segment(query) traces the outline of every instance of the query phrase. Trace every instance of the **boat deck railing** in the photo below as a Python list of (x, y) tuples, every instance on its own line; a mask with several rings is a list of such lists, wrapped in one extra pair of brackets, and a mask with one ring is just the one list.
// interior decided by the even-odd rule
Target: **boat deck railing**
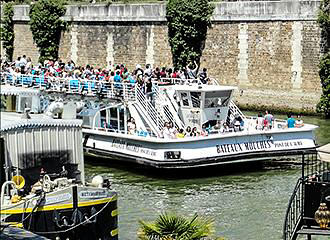
[(0, 72), (1, 84), (17, 86), (17, 87), (30, 88), (42, 90), (48, 92), (53, 92), (70, 94), (74, 94), (88, 96), (101, 96), (107, 98), (128, 100), (135, 101), (135, 90), (136, 84), (132, 83), (126, 83), (110, 82), (102, 80), (95, 80), (74, 78), (70, 77), (71, 78), (50, 77), (40, 75), (20, 74), (16, 76), (12, 74), (4, 72)]
[(314, 214), (320, 203), (325, 201), (325, 192), (330, 190), (330, 162), (320, 161), (315, 150), (307, 150), (301, 155), (302, 169), (301, 175), (297, 181), (296, 185), (290, 198), (285, 217), (283, 229), (283, 240), (296, 240), (299, 234), (308, 234), (312, 235), (316, 231), (318, 235), (322, 235), (314, 218)]
[(285, 221), (283, 231), (283, 239), (286, 240), (292, 240), (296, 238), (297, 236), (297, 231), (299, 228), (301, 224), (303, 213), (303, 208), (304, 196), (303, 191), (304, 191), (302, 178), (299, 178), (297, 182), (293, 192), (290, 198), (285, 218)]

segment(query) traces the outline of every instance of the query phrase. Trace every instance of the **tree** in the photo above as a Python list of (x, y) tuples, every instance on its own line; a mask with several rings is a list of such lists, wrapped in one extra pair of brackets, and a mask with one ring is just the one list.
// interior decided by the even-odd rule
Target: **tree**
[(66, 24), (63, 20), (59, 19), (66, 13), (65, 0), (40, 0), (30, 6), (30, 28), (32, 32), (33, 38), (39, 50), (40, 55), (39, 62), (49, 59), (54, 60), (58, 58), (58, 53), (61, 34), (62, 30), (65, 30)]
[(3, 42), (3, 46), (5, 50), (7, 60), (12, 61), (13, 54), (14, 48), (14, 27), (13, 18), (14, 12), (12, 3), (6, 3), (4, 6), (3, 11), (3, 15), (1, 33), (1, 39)]
[(198, 240), (205, 239), (210, 236), (213, 231), (213, 221), (205, 218), (201, 218), (196, 214), (190, 219), (180, 216), (174, 214), (164, 213), (157, 217), (154, 223), (147, 223), (143, 221), (139, 221), (140, 225), (138, 232), (138, 236), (140, 240)]
[(322, 90), (322, 94), (320, 100), (320, 101), (317, 106), (317, 111), (324, 114), (326, 118), (330, 118), (330, 52), (329, 52), (323, 56), (321, 60), (320, 65), (319, 75), (321, 80)]
[(207, 30), (211, 25), (211, 17), (215, 6), (209, 4), (209, 0), (169, 0), (166, 9), (166, 16), (168, 24), (168, 31), (169, 41), (173, 58), (173, 64), (177, 67), (184, 67), (191, 62), (195, 61), (199, 63), (205, 44)]
[(326, 118), (330, 118), (330, 49), (330, 0), (323, 0), (320, 6), (320, 11), (318, 17), (318, 21), (320, 25), (321, 29), (321, 33), (324, 40), (324, 54), (321, 59), (319, 67), (320, 67), (319, 72), (322, 88), (322, 94), (319, 102), (317, 106), (317, 112), (324, 114)]

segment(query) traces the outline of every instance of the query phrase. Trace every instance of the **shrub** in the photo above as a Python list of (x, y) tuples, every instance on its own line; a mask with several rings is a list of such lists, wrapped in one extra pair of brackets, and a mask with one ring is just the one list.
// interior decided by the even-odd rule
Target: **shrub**
[(330, 118), (330, 50), (329, 52), (330, 44), (330, 0), (323, 0), (320, 6), (320, 11), (318, 17), (318, 21), (320, 25), (323, 39), (324, 39), (324, 54), (321, 59), (319, 67), (320, 67), (319, 72), (322, 88), (322, 94), (319, 102), (317, 106), (317, 112), (324, 114), (326, 118)]
[(207, 30), (211, 25), (211, 17), (213, 12), (214, 6), (209, 4), (209, 0), (169, 0), (166, 9), (166, 16), (168, 23), (168, 31), (169, 41), (173, 58), (173, 65), (177, 67), (184, 67), (189, 63), (193, 61), (200, 62), (200, 58), (205, 45)]
[(196, 213), (191, 219), (185, 217), (174, 214), (164, 213), (159, 216), (154, 222), (147, 223), (143, 221), (139, 221), (140, 225), (138, 232), (138, 236), (140, 240), (150, 240), (154, 239), (163, 240), (197, 240), (208, 239), (213, 232), (213, 221), (209, 219), (199, 217)]
[(13, 18), (14, 12), (13, 7), (13, 3), (6, 3), (4, 6), (3, 11), (3, 15), (1, 33), (1, 39), (3, 42), (3, 46), (5, 50), (7, 60), (12, 61), (13, 54), (14, 48), (14, 27)]
[(320, 65), (319, 75), (321, 80), (322, 90), (322, 94), (320, 100), (320, 101), (317, 106), (317, 111), (324, 114), (326, 118), (330, 118), (330, 52), (326, 53), (321, 60)]
[(61, 32), (66, 29), (66, 22), (60, 19), (66, 12), (65, 4), (65, 0), (40, 0), (30, 6), (30, 28), (32, 32), (33, 38), (39, 50), (40, 55), (39, 62), (43, 62), (45, 60), (50, 59), (54, 60), (58, 58), (58, 54)]

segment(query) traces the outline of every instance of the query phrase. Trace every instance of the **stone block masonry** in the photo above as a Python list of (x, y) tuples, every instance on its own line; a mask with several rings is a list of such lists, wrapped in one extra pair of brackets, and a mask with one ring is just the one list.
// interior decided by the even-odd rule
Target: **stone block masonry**
[[(320, 30), (316, 20), (320, 1), (240, 1), (215, 3), (215, 9), (212, 19), (212, 26), (208, 31), (205, 47), (201, 61), (201, 67), (208, 67), (209, 75), (218, 79), (220, 84), (238, 86), (236, 99), (239, 104), (257, 106), (261, 105), (277, 108), (314, 111), (321, 94), (321, 88), (318, 72), (318, 66), (320, 55)], [(125, 63), (129, 69), (133, 70), (136, 64), (144, 65), (148, 62), (154, 66), (172, 66), (172, 58), (168, 39), (166, 17), (166, 6), (162, 4), (114, 4), (109, 6), (103, 5), (69, 5), (64, 19), (70, 22), (69, 30), (62, 34), (59, 52), (60, 58), (66, 62), (72, 59), (79, 65), (89, 64), (95, 67), (106, 67), (109, 61), (113, 63)], [(15, 41), (14, 57), (26, 54), (36, 63), (39, 55), (32, 38), (32, 34), (28, 25), (28, 5), (15, 6)]]
[(39, 58), (39, 54), (38, 49), (35, 44), (33, 40), (32, 33), (28, 24), (24, 22), (19, 22), (14, 24), (14, 50), (13, 59), (16, 60), (18, 56), (22, 56), (24, 53), (27, 57), (31, 57), (31, 58), (35, 64)]

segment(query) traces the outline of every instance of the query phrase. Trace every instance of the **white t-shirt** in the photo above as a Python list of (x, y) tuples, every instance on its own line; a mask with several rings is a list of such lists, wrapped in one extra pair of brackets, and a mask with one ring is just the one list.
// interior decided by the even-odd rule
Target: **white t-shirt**
[(257, 129), (259, 129), (259, 130), (263, 128), (264, 120), (264, 118), (262, 117), (258, 117), (257, 120)]
[(171, 133), (169, 129), (170, 128), (164, 127), (163, 132), (163, 137), (166, 139), (170, 139), (171, 137)]
[(177, 128), (173, 127), (169, 129), (170, 134), (171, 138), (176, 138), (176, 129)]
[(146, 75), (149, 77), (151, 77), (152, 73), (152, 69), (151, 68), (147, 68), (147, 70), (146, 68), (144, 72), (145, 74)]
[(26, 65), (27, 64), (27, 60), (26, 59), (22, 57), (20, 61), (20, 65), (21, 67)]

